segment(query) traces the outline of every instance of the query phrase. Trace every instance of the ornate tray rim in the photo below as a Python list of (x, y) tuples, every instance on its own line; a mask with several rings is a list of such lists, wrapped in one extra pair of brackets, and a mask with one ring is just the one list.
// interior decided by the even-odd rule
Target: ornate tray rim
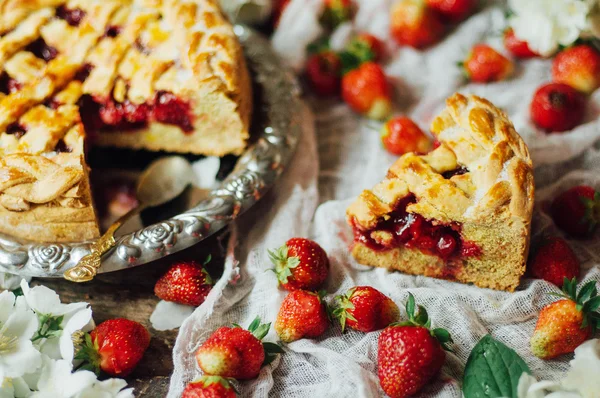
[[(255, 83), (261, 86), (263, 93), (262, 102), (254, 105), (255, 112), (264, 112), (264, 121), (257, 128), (258, 137), (239, 159), (234, 169), (224, 181), (194, 208), (171, 218), (118, 238), (116, 246), (103, 257), (100, 272), (111, 272), (145, 264), (194, 245), (220, 230), (252, 206), (271, 188), (287, 166), (293, 155), (301, 132), (300, 121), (301, 112), (300, 91), (293, 73), (283, 66), (267, 39), (249, 27), (242, 25), (235, 25), (234, 29), (243, 47), (249, 67), (253, 73)], [(74, 243), (40, 243), (18, 240), (0, 233), (0, 271), (30, 277), (61, 277), (65, 271), (75, 266), (82, 257), (90, 253), (90, 242)]]

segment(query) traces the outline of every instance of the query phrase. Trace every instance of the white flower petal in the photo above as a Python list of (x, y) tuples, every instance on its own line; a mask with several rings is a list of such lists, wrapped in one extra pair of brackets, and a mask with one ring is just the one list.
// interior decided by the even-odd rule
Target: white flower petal
[(33, 312), (29, 310), (21, 311), (15, 310), (2, 325), (0, 330), (0, 334), (4, 336), (12, 336), (30, 340), (36, 331), (37, 331), (39, 323), (37, 318)]
[(11, 379), (5, 378), (7, 379), (4, 378), (0, 379), (1, 382), (0, 387), (0, 398), (14, 398), (15, 396), (15, 392), (13, 384)]
[(0, 356), (0, 366), (4, 371), (4, 377), (20, 377), (27, 373), (34, 372), (42, 363), (41, 355), (37, 349), (33, 345), (30, 340), (21, 338), (16, 342), (16, 346), (11, 352), (3, 352)]
[(600, 390), (600, 362), (600, 339), (594, 339), (586, 342), (579, 346), (575, 351), (574, 359), (570, 362), (571, 368), (561, 383), (566, 389), (580, 391), (582, 398), (595, 398)]
[(96, 377), (94, 373), (85, 370), (72, 373), (72, 365), (69, 361), (61, 360), (55, 361), (45, 356), (43, 367), (38, 384), (39, 391), (35, 392), (31, 397), (42, 398), (70, 398), (74, 396), (90, 386), (96, 381)]
[(161, 331), (166, 330), (170, 330), (178, 328), (182, 325), (183, 321), (193, 313), (195, 309), (195, 307), (178, 304), (161, 300), (157, 305), (150, 317), (150, 321), (154, 329)]
[(132, 388), (123, 390), (128, 384), (122, 379), (107, 379), (107, 380), (95, 383), (81, 392), (76, 398), (132, 398), (134, 397)]
[(44, 314), (58, 316), (87, 307), (89, 305), (85, 302), (80, 303), (62, 304), (57, 293), (45, 286), (36, 286), (31, 289), (25, 281), (21, 281), (21, 286), (26, 300), (29, 306), (38, 314)]
[(29, 387), (25, 380), (22, 378), (14, 378), (12, 380), (14, 391), (14, 396), (17, 398), (25, 398), (29, 397), (32, 393), (32, 392)]
[(4, 324), (7, 320), (11, 313), (12, 313), (15, 301), (15, 296), (12, 292), (8, 291), (4, 291), (0, 293), (0, 324)]
[(28, 281), (31, 280), (31, 277), (25, 278), (21, 276), (9, 273), (0, 273), (0, 290), (13, 290), (17, 289), (20, 285), (21, 280), (24, 279)]

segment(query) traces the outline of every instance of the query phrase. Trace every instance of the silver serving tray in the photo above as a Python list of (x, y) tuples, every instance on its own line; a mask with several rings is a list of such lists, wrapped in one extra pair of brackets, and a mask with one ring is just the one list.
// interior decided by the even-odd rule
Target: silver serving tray
[[(103, 257), (100, 272), (111, 272), (145, 264), (194, 245), (218, 231), (255, 204), (275, 182), (287, 165), (294, 153), (301, 130), (300, 124), (301, 108), (298, 86), (293, 73), (282, 65), (266, 38), (250, 28), (237, 24), (234, 29), (243, 47), (255, 83), (262, 93), (260, 101), (254, 104), (254, 116), (258, 121), (252, 133), (255, 141), (238, 160), (234, 169), (224, 181), (203, 200), (190, 210), (171, 218), (118, 238), (116, 246)], [(82, 257), (90, 253), (90, 242), (72, 243), (41, 243), (19, 240), (0, 233), (0, 271), (26, 276), (39, 277), (61, 277), (65, 271), (75, 266)]]

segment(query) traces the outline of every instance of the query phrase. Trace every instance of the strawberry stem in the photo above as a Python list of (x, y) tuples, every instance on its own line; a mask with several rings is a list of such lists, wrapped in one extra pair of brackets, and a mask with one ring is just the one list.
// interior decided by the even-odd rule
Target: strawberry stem
[(288, 278), (292, 276), (291, 270), (297, 267), (300, 263), (299, 258), (295, 257), (288, 257), (288, 248), (285, 244), (279, 248), (275, 250), (269, 250), (268, 254), (271, 261), (275, 267), (273, 270), (277, 276), (278, 280), (280, 284), (284, 284), (288, 282)]

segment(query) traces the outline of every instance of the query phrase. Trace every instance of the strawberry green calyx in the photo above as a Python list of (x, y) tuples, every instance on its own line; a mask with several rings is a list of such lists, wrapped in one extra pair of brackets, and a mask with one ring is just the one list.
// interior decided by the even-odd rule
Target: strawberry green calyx
[[(248, 331), (252, 333), (254, 337), (261, 341), (268, 334), (271, 324), (272, 323), (261, 324), (260, 318), (256, 317), (253, 321), (248, 327)], [(282, 347), (278, 344), (269, 342), (264, 342), (262, 343), (265, 355), (265, 358), (262, 366), (265, 366), (269, 364), (275, 359), (276, 355), (284, 352)], [(239, 325), (234, 325), (235, 327), (239, 327)]]
[(300, 259), (296, 257), (288, 257), (288, 248), (285, 244), (277, 249), (272, 251), (270, 250), (268, 251), (269, 257), (275, 268), (271, 270), (273, 270), (277, 276), (278, 280), (282, 285), (288, 282), (288, 278), (292, 275), (292, 269), (296, 268), (300, 263)]
[(213, 384), (217, 383), (222, 385), (225, 389), (231, 389), (235, 390), (230, 382), (228, 378), (226, 378), (219, 376), (203, 376), (198, 379), (193, 381), (192, 383), (202, 383), (203, 387), (208, 387)]
[(575, 302), (577, 310), (582, 312), (583, 318), (581, 329), (585, 328), (589, 325), (592, 329), (592, 336), (599, 327), (600, 329), (600, 312), (596, 311), (600, 308), (600, 297), (597, 290), (596, 281), (588, 281), (577, 293), (577, 278), (570, 279), (565, 278), (563, 284), (562, 293), (550, 293), (551, 296), (567, 299)]
[(81, 365), (77, 368), (83, 370), (88, 370), (93, 372), (97, 375), (100, 375), (100, 369), (101, 357), (99, 353), (99, 347), (97, 341), (93, 341), (89, 333), (85, 333), (83, 339), (83, 344), (75, 354), (74, 359), (83, 361)]
[(583, 203), (585, 207), (585, 212), (584, 217), (581, 221), (588, 224), (589, 232), (592, 233), (593, 231), (600, 222), (600, 191), (595, 191), (593, 199), (582, 197), (580, 198)]
[(354, 304), (350, 301), (356, 289), (357, 288), (352, 288), (345, 294), (336, 296), (335, 299), (337, 303), (337, 307), (333, 310), (331, 314), (333, 318), (339, 320), (343, 334), (345, 332), (345, 328), (347, 319), (349, 319), (356, 322), (356, 320), (352, 314), (348, 312), (355, 309)]
[[(448, 344), (453, 343), (450, 333), (446, 329), (438, 328), (431, 329), (431, 321), (425, 308), (420, 305), (416, 306), (415, 299), (413, 295), (409, 292), (409, 297), (406, 306), (406, 312), (408, 320), (403, 322), (395, 323), (389, 326), (411, 326), (422, 327), (428, 329), (431, 335), (439, 341), (443, 349), (447, 351), (452, 351)], [(419, 310), (415, 314), (415, 306)]]
[(347, 2), (343, 0), (332, 0), (325, 10), (322, 16), (320, 21), (325, 27), (329, 28), (334, 29), (342, 23), (351, 19), (353, 14), (353, 7)]

